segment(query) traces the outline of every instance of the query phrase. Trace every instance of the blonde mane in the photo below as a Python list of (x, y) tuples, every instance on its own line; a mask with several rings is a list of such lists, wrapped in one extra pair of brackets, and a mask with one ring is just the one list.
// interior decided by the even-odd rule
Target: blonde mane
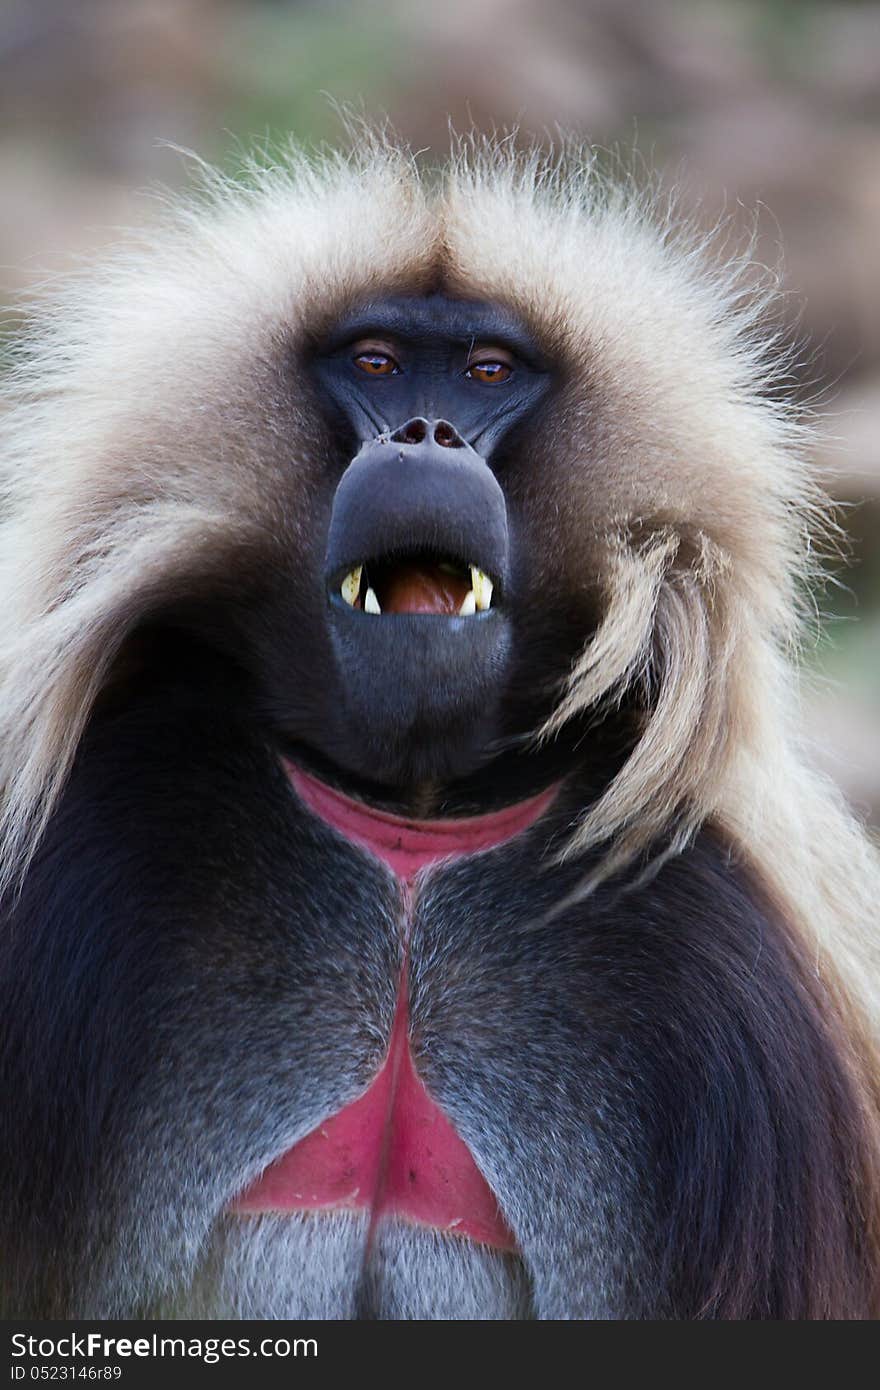
[(4, 508), (0, 534), (0, 881), (8, 889), (19, 881), (58, 799), (92, 707), (125, 638), (146, 614), (185, 585), (221, 577), (242, 552), (271, 555), (279, 536), (281, 465), (255, 448), (243, 423), (271, 376), (279, 345), (359, 297), (441, 276), (454, 292), (497, 298), (516, 307), (566, 364), (568, 384), (555, 431), (571, 454), (572, 423), (593, 399), (604, 403), (615, 467), (590, 473), (590, 506), (582, 527), (585, 576), (604, 593), (604, 620), (577, 662), (540, 739), (551, 739), (573, 715), (636, 691), (645, 710), (641, 738), (622, 772), (576, 826), (567, 853), (602, 844), (606, 873), (639, 858), (663, 835), (673, 854), (708, 820), (719, 827), (789, 920), (846, 1023), (866, 1083), (880, 1077), (880, 967), (877, 926), (880, 868), (869, 839), (804, 753), (798, 709), (796, 656), (803, 593), (827, 510), (805, 460), (805, 431), (794, 413), (766, 391), (779, 369), (760, 326), (770, 290), (756, 289), (747, 256), (720, 270), (713, 248), (649, 195), (601, 176), (590, 153), (571, 148), (557, 164), (514, 154), (506, 143), (463, 142), (444, 171), (425, 174), (395, 145), (368, 138), (353, 155), (310, 159), (298, 154), (247, 168), (236, 183), (207, 172), (198, 194), (169, 208), (160, 226), (42, 306), (4, 386), (0, 430)]

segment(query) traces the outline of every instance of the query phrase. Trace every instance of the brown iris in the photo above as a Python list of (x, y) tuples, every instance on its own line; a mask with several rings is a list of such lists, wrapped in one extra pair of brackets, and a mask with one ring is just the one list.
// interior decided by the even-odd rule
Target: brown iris
[(482, 384), (496, 385), (509, 380), (513, 372), (513, 365), (507, 354), (491, 348), (481, 355), (472, 357), (468, 364), (465, 376)]
[(395, 375), (400, 371), (399, 365), (395, 357), (382, 346), (372, 346), (368, 344), (362, 344), (352, 359), (358, 369), (374, 377)]

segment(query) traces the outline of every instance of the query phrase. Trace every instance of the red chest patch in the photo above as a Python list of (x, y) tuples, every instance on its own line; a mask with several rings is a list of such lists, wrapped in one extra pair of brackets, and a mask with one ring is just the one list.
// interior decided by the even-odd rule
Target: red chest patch
[[(415, 1068), (409, 1041), (409, 1016), (405, 969), (387, 1056), (367, 1092), (319, 1126), (274, 1163), (233, 1205), (240, 1212), (340, 1209), (370, 1210), (372, 1227), (383, 1216), (394, 1216), (508, 1251), (516, 1246), (492, 1191), (463, 1140), (426, 1089)], [(302, 801), (328, 823), (387, 863), (404, 881), (428, 863), (489, 848), (511, 838), (535, 822), (556, 796), (556, 788), (492, 815), (449, 821), (412, 822), (353, 801), (289, 765), (290, 780)]]
[(475, 817), (414, 821), (357, 802), (291, 765), (287, 764), (289, 778), (299, 798), (320, 818), (383, 861), (401, 878), (410, 878), (421, 868), (446, 858), (460, 857), (500, 845), (533, 825), (555, 798), (559, 787), (554, 786), (529, 799), (496, 812)]
[(515, 1249), (515, 1242), (501, 1215), (495, 1197), (463, 1141), (426, 1090), (415, 1069), (408, 1040), (406, 1001), (401, 997), (386, 1059), (367, 1092), (323, 1123), (268, 1168), (259, 1181), (236, 1202), (236, 1209), (247, 1212), (310, 1209), (368, 1209), (374, 1224), (383, 1216), (396, 1216), (503, 1249)]

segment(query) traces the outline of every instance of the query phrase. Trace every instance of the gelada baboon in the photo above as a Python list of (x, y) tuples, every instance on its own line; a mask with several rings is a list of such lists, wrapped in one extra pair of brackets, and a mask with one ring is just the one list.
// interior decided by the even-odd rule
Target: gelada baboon
[(792, 654), (822, 506), (804, 465), (801, 423), (767, 386), (779, 380), (742, 262), (724, 271), (647, 196), (601, 176), (576, 151), (556, 165), (472, 141), (427, 176), (394, 145), (367, 138), (354, 154), (317, 160), (294, 155), (235, 184), (217, 177), (146, 236), (42, 308), (6, 386), (0, 625), (3, 924), (0, 949), (3, 1304), (10, 1315), (409, 1318), (850, 1318), (878, 1313), (878, 871), (867, 839), (799, 751)]

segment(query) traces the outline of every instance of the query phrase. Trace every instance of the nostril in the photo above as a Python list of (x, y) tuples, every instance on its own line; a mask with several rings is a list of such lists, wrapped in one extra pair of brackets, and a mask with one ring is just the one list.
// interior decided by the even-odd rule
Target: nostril
[(434, 430), (434, 441), (442, 447), (449, 448), (459, 448), (464, 447), (464, 442), (456, 429), (448, 422), (442, 420), (436, 423)]
[(391, 437), (394, 442), (409, 444), (419, 444), (425, 441), (428, 431), (428, 422), (420, 417), (415, 417), (399, 428)]

